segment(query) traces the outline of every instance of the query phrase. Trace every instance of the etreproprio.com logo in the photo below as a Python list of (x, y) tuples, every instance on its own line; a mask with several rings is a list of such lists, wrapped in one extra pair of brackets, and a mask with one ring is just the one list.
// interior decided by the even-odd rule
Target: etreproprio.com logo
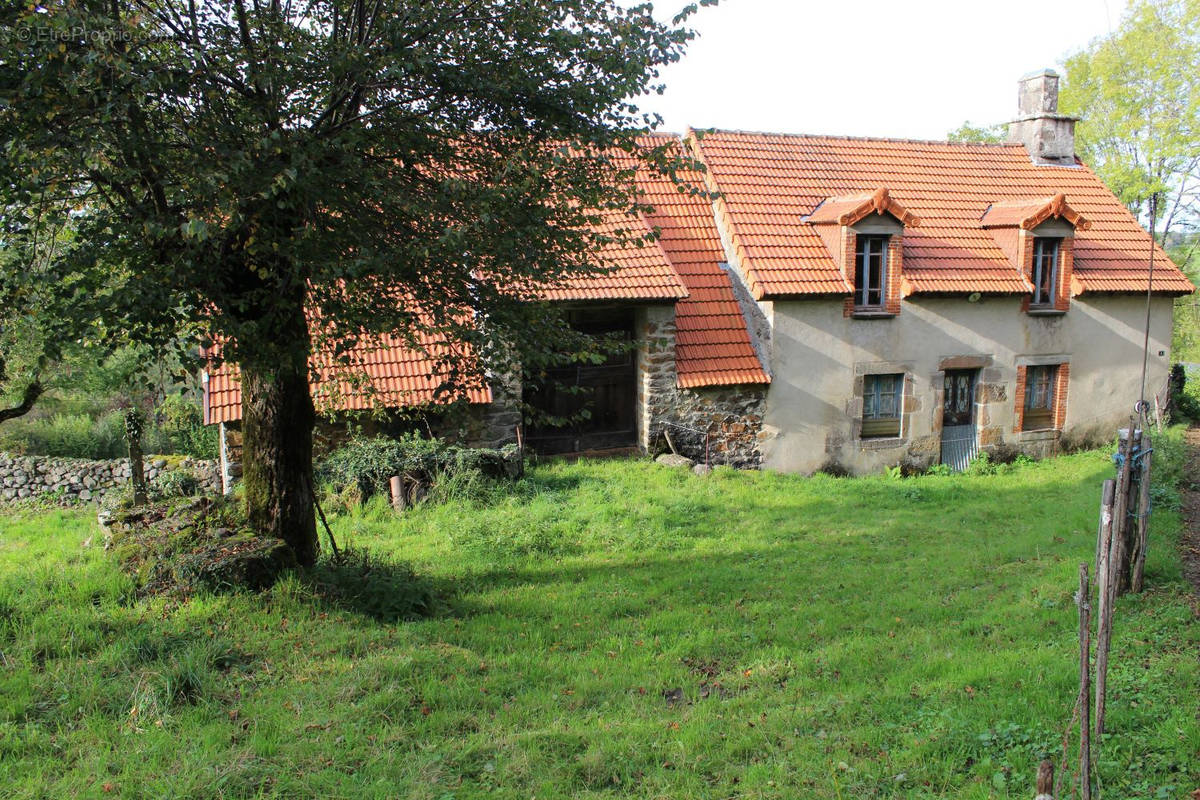
[(49, 42), (72, 43), (87, 42), (93, 44), (101, 44), (119, 41), (132, 41), (136, 38), (152, 38), (144, 33), (127, 30), (89, 28), (81, 26), (60, 27), (47, 25), (37, 25), (33, 26), (17, 26), (15, 32), (17, 40), (23, 42)]

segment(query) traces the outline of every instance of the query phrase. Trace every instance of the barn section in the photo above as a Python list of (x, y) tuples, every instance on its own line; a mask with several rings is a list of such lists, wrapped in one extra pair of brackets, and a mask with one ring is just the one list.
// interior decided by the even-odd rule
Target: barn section
[[(496, 446), (515, 441), (522, 423), (530, 446), (549, 454), (632, 447), (651, 452), (664, 447), (666, 430), (677, 447), (701, 461), (757, 468), (768, 375), (753, 345), (734, 290), (701, 176), (696, 171), (679, 176), (682, 187), (667, 177), (639, 171), (637, 186), (653, 209), (605, 222), (610, 229), (640, 226), (645, 239), (611, 245), (601, 254), (613, 268), (604, 274), (581, 277), (541, 291), (542, 298), (567, 306), (569, 317), (582, 328), (629, 336), (630, 349), (600, 365), (563, 364), (550, 390), (543, 381), (523, 384), (515, 375), (499, 375), (472, 390), (449, 414), (440, 408), (434, 393), (440, 381), (435, 369), (438, 342), (422, 340), (417, 349), (389, 339), (363, 343), (354, 353), (354, 373), (367, 379), (366, 386), (314, 356), (312, 390), (326, 416), (321, 430), (335, 436), (341, 414), (379, 407), (421, 415), (435, 434), (471, 445)], [(205, 375), (205, 422), (221, 425), (232, 463), (236, 460), (236, 429), (240, 416), (240, 391), (235, 367), (220, 364)], [(587, 408), (589, 417), (558, 431), (521, 417), (521, 399), (565, 417)], [(674, 136), (646, 138), (647, 146), (680, 141)], [(573, 385), (579, 392), (559, 391)]]

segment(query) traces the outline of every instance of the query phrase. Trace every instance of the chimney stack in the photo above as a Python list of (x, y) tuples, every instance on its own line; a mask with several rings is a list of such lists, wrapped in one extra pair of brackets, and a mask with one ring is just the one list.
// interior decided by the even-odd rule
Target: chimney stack
[(1023, 76), (1019, 82), (1019, 116), (1009, 124), (1008, 142), (1023, 143), (1035, 164), (1075, 166), (1075, 149), (1074, 128), (1078, 118), (1058, 113), (1058, 97), (1059, 75), (1051, 69), (1045, 69)]

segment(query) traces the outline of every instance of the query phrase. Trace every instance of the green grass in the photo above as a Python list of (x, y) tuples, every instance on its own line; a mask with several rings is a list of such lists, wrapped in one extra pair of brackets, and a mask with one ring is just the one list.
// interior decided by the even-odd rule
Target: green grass
[[(289, 577), (269, 593), (204, 596), (183, 605), (133, 599), (132, 587), (98, 546), (83, 547), (95, 524), (82, 514), (46, 513), (0, 517), (0, 786), (5, 797), (304, 797), (349, 798), (591, 797), (698, 798), (1030, 797), (1038, 758), (1058, 751), (1076, 693), (1077, 565), (1093, 553), (1100, 481), (1112, 472), (1107, 454), (1094, 451), (986, 476), (843, 479), (718, 471), (706, 479), (639, 461), (540, 466), (510, 494), (465, 489), (398, 519), (380, 505), (333, 520), (342, 542), (405, 560), (442, 595), (441, 611), (429, 620), (392, 623), (315, 597), (305, 581)], [(1198, 630), (1174, 546), (1180, 523), (1171, 491), (1163, 490), (1156, 512), (1146, 594), (1118, 603), (1107, 738), (1100, 762), (1107, 797), (1182, 797), (1200, 784)]]

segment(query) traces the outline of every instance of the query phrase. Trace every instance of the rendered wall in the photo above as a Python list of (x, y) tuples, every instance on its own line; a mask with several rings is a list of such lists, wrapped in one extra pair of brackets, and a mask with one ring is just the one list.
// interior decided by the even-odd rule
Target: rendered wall
[[(981, 447), (1004, 444), (1039, 457), (1066, 446), (1109, 441), (1120, 423), (1126, 422), (1139, 396), (1145, 305), (1145, 297), (1088, 295), (1072, 299), (1070, 311), (1060, 316), (1033, 316), (1020, 312), (1021, 298), (985, 298), (974, 304), (962, 298), (907, 299), (899, 316), (889, 319), (845, 319), (840, 300), (779, 301), (760, 304), (770, 323), (773, 382), (768, 393), (762, 436), (763, 467), (776, 470), (810, 472), (834, 462), (856, 473), (871, 473), (906, 461), (922, 466), (937, 462), (940, 447), (942, 379), (946, 368), (976, 367), (980, 369), (977, 415)], [(1070, 363), (1065, 425), (1062, 432), (1014, 432), (1017, 366), (1059, 362)], [(906, 372), (904, 415), (900, 439), (861, 439), (855, 430), (861, 417), (862, 374)], [(1172, 311), (1172, 299), (1158, 296), (1153, 300), (1148, 385), (1150, 396), (1164, 385), (1169, 370)]]

